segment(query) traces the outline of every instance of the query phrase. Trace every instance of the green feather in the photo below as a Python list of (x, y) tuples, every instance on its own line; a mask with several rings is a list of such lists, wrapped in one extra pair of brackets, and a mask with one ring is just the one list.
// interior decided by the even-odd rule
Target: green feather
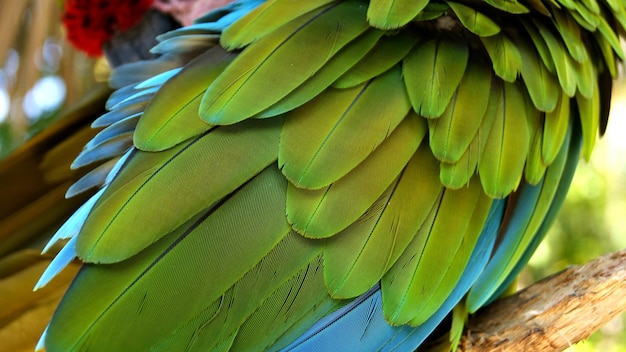
[(500, 27), (491, 19), (482, 13), (468, 6), (458, 3), (450, 1), (447, 1), (447, 3), (456, 15), (461, 24), (471, 32), (481, 37), (487, 37), (495, 35), (500, 32)]
[(201, 102), (200, 114), (204, 120), (212, 124), (232, 124), (255, 115), (273, 105), (307, 80), (344, 46), (364, 32), (368, 27), (365, 21), (365, 7), (358, 1), (345, 1), (335, 5), (300, 17), (279, 28), (248, 46), (208, 88)]
[(302, 1), (280, 0), (270, 0), (262, 4), (226, 28), (223, 32), (220, 38), (220, 44), (225, 48), (230, 50), (243, 48), (296, 18), (336, 1), (337, 0), (312, 0)]
[(570, 121), (570, 98), (561, 93), (556, 107), (553, 112), (546, 113), (545, 117), (542, 150), (542, 157), (545, 164), (550, 165), (557, 156), (565, 139)]
[(557, 78), (552, 74), (547, 69), (540, 60), (535, 50), (527, 44), (520, 42), (518, 48), (522, 56), (521, 74), (527, 89), (529, 95), (534, 105), (538, 110), (550, 112), (554, 110), (562, 91), (560, 88)]
[(497, 76), (508, 82), (514, 82), (517, 78), (518, 74), (521, 70), (522, 62), (520, 51), (507, 35), (503, 33), (489, 37), (482, 37), (480, 38), (493, 64), (493, 70)]
[[(134, 155), (94, 207), (78, 238), (77, 253), (85, 262), (110, 263), (125, 259), (140, 251), (192, 217), (203, 209), (210, 207), (276, 160), (281, 118), (274, 121), (253, 121), (226, 128), (218, 128), (161, 153), (147, 153), (139, 152)], [(129, 227), (142, 229), (129, 237), (128, 232)], [(240, 161), (233, 164), (232, 160)]]
[[(416, 154), (395, 182), (387, 190), (357, 222), (338, 234), (327, 240), (324, 248), (325, 280), (330, 293), (335, 298), (356, 297), (374, 286), (397, 260), (411, 241), (424, 221), (438, 196), (441, 188), (433, 174), (423, 172), (420, 168), (424, 167), (420, 162), (420, 155)], [(424, 184), (416, 183), (429, 176), (430, 182)], [(428, 153), (427, 148), (417, 153)]]
[[(317, 276), (302, 274), (311, 266), (319, 266), (321, 262), (320, 258), (321, 246), (303, 238), (293, 231), (286, 236), (265, 256), (240, 279), (212, 304), (219, 305), (219, 309), (208, 316), (206, 311), (202, 311), (181, 324), (174, 332), (161, 342), (155, 350), (168, 351), (176, 350), (181, 346), (187, 346), (196, 350), (213, 351), (220, 341), (219, 337), (232, 335), (231, 343), (240, 350), (267, 346), (291, 325), (285, 318), (295, 315), (293, 311), (299, 312), (291, 305), (291, 310), (284, 309), (284, 292), (290, 292), (300, 300), (308, 301), (311, 306), (318, 304), (321, 299), (328, 297), (323, 281), (322, 269)], [(266, 313), (265, 318), (274, 317), (283, 321), (271, 323), (272, 330), (262, 328), (254, 321), (259, 313), (259, 309)], [(311, 308), (306, 307), (304, 312)]]
[(553, 34), (551, 30), (542, 23), (538, 21), (533, 21), (534, 25), (538, 28), (539, 32), (547, 46), (553, 61), (558, 79), (561, 86), (564, 91), (568, 96), (573, 97), (576, 91), (576, 86), (577, 78), (573, 66), (572, 58), (563, 46), (563, 43)]
[(506, 196), (516, 189), (520, 181), (529, 148), (530, 133), (526, 115), (525, 100), (519, 85), (511, 83), (504, 83), (499, 96), (499, 101), (494, 123), (488, 138), (484, 153), (479, 161), (478, 168), (481, 182), (487, 194), (494, 198), (501, 198)]
[[(491, 205), (491, 199), (485, 195), (479, 183), (475, 179), (468, 187), (458, 190), (444, 190), (440, 203), (433, 207), (428, 220), (424, 223), (411, 243), (391, 269), (382, 279), (383, 309), (386, 318), (393, 324), (404, 324), (409, 323), (414, 326), (421, 324), (425, 321), (436, 311), (451, 292), (460, 278), (482, 229)], [(467, 214), (461, 219), (457, 214)]]
[[(123, 262), (110, 265), (86, 265), (78, 275), (72, 286), (83, 288), (69, 291), (56, 313), (47, 335), (50, 350), (99, 350), (104, 351), (139, 350), (158, 345), (187, 323), (195, 323), (198, 330), (223, 310), (220, 297), (252, 269), (290, 232), (284, 214), (286, 181), (273, 166), (248, 183), (218, 207), (192, 219), (137, 255)], [(71, 325), (55, 324), (54, 320), (71, 322)], [(229, 338), (232, 332), (227, 330), (222, 338)], [(128, 329), (116, 330), (122, 322)], [(220, 336), (211, 336), (214, 342), (220, 342)], [(108, 338), (115, 329), (117, 338)], [(186, 345), (179, 345), (176, 349), (182, 349)], [(106, 290), (97, 289), (104, 285)], [(291, 267), (285, 272), (293, 271)]]
[(598, 29), (602, 36), (607, 40), (614, 52), (619, 58), (623, 60), (625, 59), (623, 51), (618, 37), (606, 20), (601, 15), (598, 19)]
[(526, 0), (527, 6), (528, 6), (533, 10), (539, 12), (544, 15), (549, 17), (551, 14), (550, 10), (545, 6), (548, 4), (544, 4), (542, 0)]
[(542, 157), (542, 142), (544, 138), (544, 133), (545, 133), (543, 129), (539, 129), (535, 134), (531, 141), (527, 161), (525, 168), (525, 178), (528, 183), (535, 185), (539, 183), (544, 175), (548, 165), (544, 161)]
[(280, 140), (279, 165), (287, 178), (298, 187), (313, 189), (323, 188), (342, 177), (369, 156), (376, 147), (385, 140), (408, 113), (410, 106), (401, 78), (399, 68), (390, 71), (366, 84), (345, 90), (329, 89), (312, 101), (288, 114)]
[(317, 72), (300, 86), (296, 88), (285, 97), (275, 104), (257, 116), (261, 118), (270, 117), (285, 113), (307, 102), (316, 96), (333, 83), (336, 79), (353, 66), (372, 48), (384, 33), (379, 30), (371, 29), (347, 45), (332, 58)]
[(579, 6), (582, 5), (586, 7), (594, 13), (596, 14), (600, 14), (600, 7), (596, 0), (580, 0), (579, 5)]
[(239, 337), (233, 345), (232, 351), (239, 351), (278, 350), (285, 347), (316, 322), (341, 306), (342, 302), (331, 299), (324, 284), (322, 261), (322, 256), (318, 255), (263, 302), (261, 306), (248, 318), (239, 331)]
[(461, 80), (466, 68), (469, 52), (468, 47), (464, 44), (441, 38), (427, 41), (414, 48), (404, 60), (403, 73), (409, 96), (414, 110), (423, 117), (438, 117), (444, 112)]
[(503, 11), (513, 14), (524, 14), (529, 12), (528, 8), (527, 8), (521, 4), (516, 0), (483, 0), (494, 7)]
[(418, 15), (414, 17), (413, 21), (415, 22), (426, 21), (430, 21), (439, 18), (448, 14), (450, 7), (446, 3), (434, 2), (431, 1)]
[(458, 161), (466, 151), (479, 129), (484, 119), (488, 106), (491, 89), (491, 71), (478, 63), (470, 62), (455, 94), (442, 116), (436, 119), (429, 119), (429, 137), (430, 146), (434, 156), (441, 161), (451, 163)]
[(582, 127), (583, 141), (582, 154), (585, 160), (589, 160), (598, 135), (600, 120), (600, 97), (599, 90), (596, 83), (594, 93), (591, 99), (586, 98), (580, 94), (575, 95)]
[(475, 174), (478, 163), (482, 156), (495, 118), (499, 102), (499, 84), (492, 84), (489, 96), (489, 104), (486, 112), (479, 129), (468, 148), (458, 161), (452, 164), (448, 163), (441, 163), (440, 170), (440, 180), (445, 187), (453, 189), (458, 189), (468, 185), (472, 176)]
[(598, 14), (592, 12), (586, 7), (580, 4), (572, 3), (568, 8), (573, 11), (569, 11), (569, 12), (578, 24), (582, 27), (591, 32), (595, 31), (597, 28), (599, 18)]
[(587, 98), (592, 98), (596, 83), (598, 79), (598, 75), (597, 70), (594, 65), (587, 63), (579, 63), (574, 61), (573, 64), (576, 72), (578, 92), (582, 95)]
[(581, 36), (580, 26), (575, 21), (568, 13), (560, 11), (554, 11), (553, 16), (557, 28), (572, 58), (580, 63), (585, 63), (589, 58), (586, 46), (585, 46)]
[(611, 47), (615, 53), (620, 59), (624, 60), (624, 52), (621, 45), (618, 37), (608, 23), (603, 17), (598, 17), (598, 29), (602, 35), (611, 45)]
[(530, 142), (525, 169), (525, 178), (528, 183), (535, 185), (539, 183), (544, 176), (547, 166), (542, 156), (542, 150), (544, 118), (545, 114), (536, 110), (529, 100), (526, 106), (528, 124), (530, 131)]
[[(556, 74), (555, 64), (547, 45), (545, 41), (541, 35), (536, 27), (529, 21), (521, 20), (520, 22), (525, 28), (527, 33), (530, 37), (534, 48), (539, 55), (543, 63), (549, 72)], [(516, 41), (516, 45), (525, 45), (529, 48), (531, 43), (526, 40), (518, 40)]]
[(398, 28), (407, 24), (423, 10), (428, 4), (430, 0), (396, 0), (392, 1), (386, 0), (372, 0), (368, 6), (367, 17), (368, 21), (372, 26), (383, 29), (393, 29)]
[[(219, 47), (209, 50), (192, 61), (178, 74), (166, 82), (154, 97), (146, 109), (136, 129), (134, 137), (134, 144), (139, 149), (149, 151), (159, 151), (167, 149), (190, 138), (194, 137), (208, 130), (211, 126), (202, 121), (197, 114), (201, 99), (206, 89), (232, 60), (235, 55), (229, 54)], [(171, 99), (174, 95), (177, 99)]]
[(379, 147), (374, 150), (371, 155), (348, 174), (329, 186), (318, 190), (308, 190), (296, 187), (290, 184), (287, 194), (287, 217), (293, 228), (307, 237), (321, 238), (331, 236), (344, 229), (358, 219), (385, 190), (398, 175), (412, 156), (425, 135), (427, 129), (425, 121), (421, 118), (410, 114)]
[(346, 72), (333, 83), (333, 86), (337, 88), (349, 88), (363, 83), (383, 73), (391, 68), (403, 59), (418, 41), (417, 36), (408, 31), (401, 31), (400, 33), (392, 35), (388, 34), (374, 46), (374, 48), (366, 54), (364, 58)]
[(617, 78), (617, 61), (614, 53), (609, 42), (600, 34), (597, 32), (594, 33), (594, 38), (596, 42), (602, 53), (606, 66), (605, 66), (608, 70), (612, 78)]
[[(505, 255), (509, 260), (503, 265), (496, 268), (490, 272), (482, 275), (469, 292), (467, 302), (470, 312), (474, 312), (485, 303), (484, 300), (487, 300), (507, 278), (520, 259), (527, 249), (540, 227), (544, 223), (546, 215), (550, 209), (556, 193), (559, 188), (561, 178), (565, 176), (563, 172), (566, 162), (569, 149), (569, 136), (571, 136), (571, 130), (557, 157), (553, 163), (548, 167), (544, 178), (538, 186), (542, 188), (536, 199), (529, 199), (528, 201), (536, 202), (533, 213), (527, 215), (523, 222), (519, 227), (514, 230), (518, 231), (513, 236), (518, 239), (517, 245), (511, 247)], [(516, 198), (511, 198), (508, 205), (509, 209), (515, 209), (515, 204)]]

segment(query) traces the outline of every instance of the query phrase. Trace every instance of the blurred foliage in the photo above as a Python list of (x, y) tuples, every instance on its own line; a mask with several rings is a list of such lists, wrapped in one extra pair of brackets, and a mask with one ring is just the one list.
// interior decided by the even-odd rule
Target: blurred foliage
[[(0, 110), (0, 157), (7, 154), (55, 119), (60, 108), (71, 104), (79, 99), (93, 83), (95, 79), (93, 74), (94, 60), (74, 50), (64, 38), (62, 26), (60, 24), (61, 9), (56, 1), (44, 0), (22, 0), (18, 1), (0, 1), (0, 75), (0, 93), (5, 93), (8, 98), (9, 111), (5, 117)], [(64, 84), (64, 92), (53, 92), (56, 96), (63, 95), (63, 104), (51, 109), (44, 109), (36, 116), (27, 116), (27, 108), (38, 108), (28, 96), (41, 79), (49, 76), (59, 76)], [(45, 95), (39, 99), (46, 99)]]

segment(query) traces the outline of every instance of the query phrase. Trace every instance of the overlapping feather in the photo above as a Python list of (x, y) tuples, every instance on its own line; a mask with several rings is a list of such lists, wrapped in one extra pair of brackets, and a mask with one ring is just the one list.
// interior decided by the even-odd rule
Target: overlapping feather
[[(251, 10), (259, 1), (242, 1), (209, 15), (193, 26), (164, 36), (159, 50), (187, 65), (143, 83), (119, 90), (109, 103), (114, 110), (97, 123), (112, 126), (88, 146), (86, 161), (107, 153), (103, 146), (131, 130), (139, 117), (134, 139), (139, 150), (118, 166), (120, 170), (93, 206), (76, 239), (76, 253), (87, 262), (52, 323), (47, 338), (49, 349), (127, 347), (129, 336), (100, 346), (97, 342), (125, 321), (136, 348), (207, 350), (241, 350), (249, 348), (294, 349), (325, 345), (318, 337), (337, 340), (369, 306), (371, 320), (357, 327), (409, 324), (403, 327), (388, 326), (378, 342), (415, 349), (470, 289), (466, 307), (472, 312), (493, 298), (519, 269), (549, 224), (568, 186), (580, 134), (588, 157), (598, 129), (605, 120), (606, 89), (597, 81), (604, 68), (614, 76), (616, 59), (624, 56), (616, 44), (617, 33), (602, 16), (607, 9), (586, 3), (489, 0), (473, 2), (322, 0), (299, 2), (271, 0), (227, 28), (220, 42), (227, 50), (242, 49), (236, 56), (213, 47), (219, 23), (230, 23), (237, 9)], [(610, 1), (618, 23), (626, 23), (625, 7)], [(104, 281), (114, 289), (94, 299), (93, 294)], [(181, 311), (174, 302), (191, 301)], [(362, 346), (347, 338), (346, 346)], [(599, 50), (587, 46), (594, 40)]]

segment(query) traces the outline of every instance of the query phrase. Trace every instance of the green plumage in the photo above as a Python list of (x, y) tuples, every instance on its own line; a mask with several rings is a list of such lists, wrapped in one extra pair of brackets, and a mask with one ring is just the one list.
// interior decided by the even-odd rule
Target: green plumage
[[(352, 88), (341, 90), (331, 89), (326, 91), (313, 101), (288, 115), (281, 136), (279, 159), (279, 165), (287, 178), (298, 187), (309, 189), (318, 189), (329, 185), (343, 176), (369, 156), (373, 150), (379, 146), (396, 127), (408, 113), (410, 105), (400, 78), (401, 74), (399, 69), (393, 69), (371, 81)], [(377, 100), (382, 98), (389, 101), (390, 105), (380, 105)], [(358, 134), (353, 133), (357, 129), (362, 131)]]
[(429, 120), (429, 138), (431, 150), (436, 158), (443, 162), (450, 163), (455, 163), (463, 156), (484, 121), (491, 95), (491, 72), (480, 65), (470, 63), (458, 88), (443, 114), (438, 118)]
[[(185, 69), (164, 84), (151, 104), (147, 106), (134, 135), (134, 144), (139, 149), (147, 151), (159, 151), (168, 149), (188, 139), (207, 131), (211, 126), (196, 118), (202, 97), (207, 85), (211, 84), (215, 79), (232, 60), (234, 56), (218, 48), (214, 48), (201, 55), (187, 65)], [(168, 99), (172, 94), (176, 94), (176, 99)], [(211, 69), (207, 70), (206, 65), (211, 65)]]
[(426, 133), (426, 124), (415, 116), (406, 118), (382, 144), (372, 152), (370, 156), (349, 173), (331, 185), (317, 190), (308, 190), (292, 185), (288, 186), (287, 209), (287, 217), (293, 228), (307, 237), (322, 238), (331, 236), (344, 229), (361, 217), (374, 202), (400, 173), (416, 150)]
[[(131, 158), (112, 186), (116, 191), (105, 194), (96, 205), (83, 229), (85, 234), (78, 239), (77, 253), (85, 262), (108, 263), (120, 261), (133, 255), (150, 245), (200, 212), (215, 205), (224, 197), (277, 159), (280, 120), (263, 124), (259, 121), (251, 121), (234, 126), (217, 128), (168, 150), (158, 154), (138, 152)], [(131, 225), (143, 229), (130, 239), (126, 236), (126, 230)], [(233, 158), (246, 161), (235, 164), (228, 162)], [(120, 248), (120, 241), (126, 244)], [(206, 149), (213, 152), (207, 154)]]
[(407, 91), (411, 100), (414, 110), (422, 116), (434, 118), (440, 116), (446, 108), (464, 73), (468, 59), (468, 47), (464, 44), (444, 39), (430, 40), (417, 45), (406, 58), (403, 64), (403, 73), (407, 87)]
[[(379, 30), (371, 29), (348, 44), (328, 61), (328, 63), (302, 84), (291, 92), (285, 97), (258, 115), (259, 118), (271, 117), (286, 113), (302, 105), (317, 96), (332, 84), (337, 78), (356, 64), (362, 57), (368, 53), (381, 37), (384, 33)], [(375, 76), (370, 77), (370, 79), (374, 78)]]
[[(345, 1), (297, 18), (255, 42), (246, 50), (208, 87), (200, 107), (200, 114), (206, 122), (217, 124), (232, 124), (259, 113), (277, 102), (315, 73), (336, 53), (349, 42), (365, 31), (368, 27), (365, 21), (365, 7), (357, 1)], [(321, 37), (325, 38), (324, 42), (317, 41), (320, 45), (312, 46), (307, 44)]]
[[(161, 49), (186, 65), (142, 85), (122, 88), (109, 103), (113, 111), (101, 121), (136, 113), (126, 124), (115, 125), (92, 144), (115, 143), (118, 134), (128, 134), (135, 120), (134, 150), (94, 206), (76, 240), (76, 254), (86, 263), (52, 322), (47, 339), (50, 351), (93, 348), (97, 350), (133, 349), (218, 351), (284, 348), (322, 317), (373, 289), (381, 290), (383, 320), (392, 325), (420, 326), (435, 316), (453, 294), (457, 296), (443, 316), (465, 295), (455, 318), (454, 332), (458, 338), (462, 316), (483, 307), (521, 265), (555, 215), (571, 178), (578, 139), (582, 133), (583, 155), (589, 158), (599, 129), (606, 124), (610, 94), (607, 78), (616, 74), (616, 64), (623, 55), (616, 41), (626, 22), (626, 6), (617, 1), (532, 0), (436, 1), (376, 0), (314, 1), (268, 0), (224, 30), (217, 48), (212, 18), (221, 16), (219, 10), (191, 27), (163, 36)], [(123, 338), (102, 341), (121, 325), (126, 327)], [(468, 273), (465, 269), (478, 265), (474, 253), (485, 253), (483, 266)], [(85, 151), (99, 157), (109, 150)]]

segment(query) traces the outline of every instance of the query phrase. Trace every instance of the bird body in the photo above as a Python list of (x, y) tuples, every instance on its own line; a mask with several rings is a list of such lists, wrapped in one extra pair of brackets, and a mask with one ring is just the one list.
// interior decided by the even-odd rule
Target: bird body
[[(118, 90), (108, 99), (108, 110), (94, 124), (107, 127), (84, 148), (73, 166), (112, 158), (105, 181), (80, 180), (76, 189), (100, 188), (98, 192), (77, 211), (51, 240), (70, 239), (37, 286), (42, 286), (77, 256), (84, 263), (53, 317), (43, 339), (47, 351), (126, 350), (200, 351), (215, 350), (415, 350), (457, 306), (467, 315), (498, 297), (511, 283), (540, 242), (563, 201), (581, 153), (589, 159), (597, 134), (606, 128), (611, 79), (623, 54), (617, 39), (626, 24), (626, 5), (614, 0), (584, 0), (334, 1), (240, 0), (205, 15), (194, 24), (161, 35), (153, 50), (160, 58), (121, 66), (112, 73), (111, 85)], [(456, 324), (450, 336), (461, 334)]]

